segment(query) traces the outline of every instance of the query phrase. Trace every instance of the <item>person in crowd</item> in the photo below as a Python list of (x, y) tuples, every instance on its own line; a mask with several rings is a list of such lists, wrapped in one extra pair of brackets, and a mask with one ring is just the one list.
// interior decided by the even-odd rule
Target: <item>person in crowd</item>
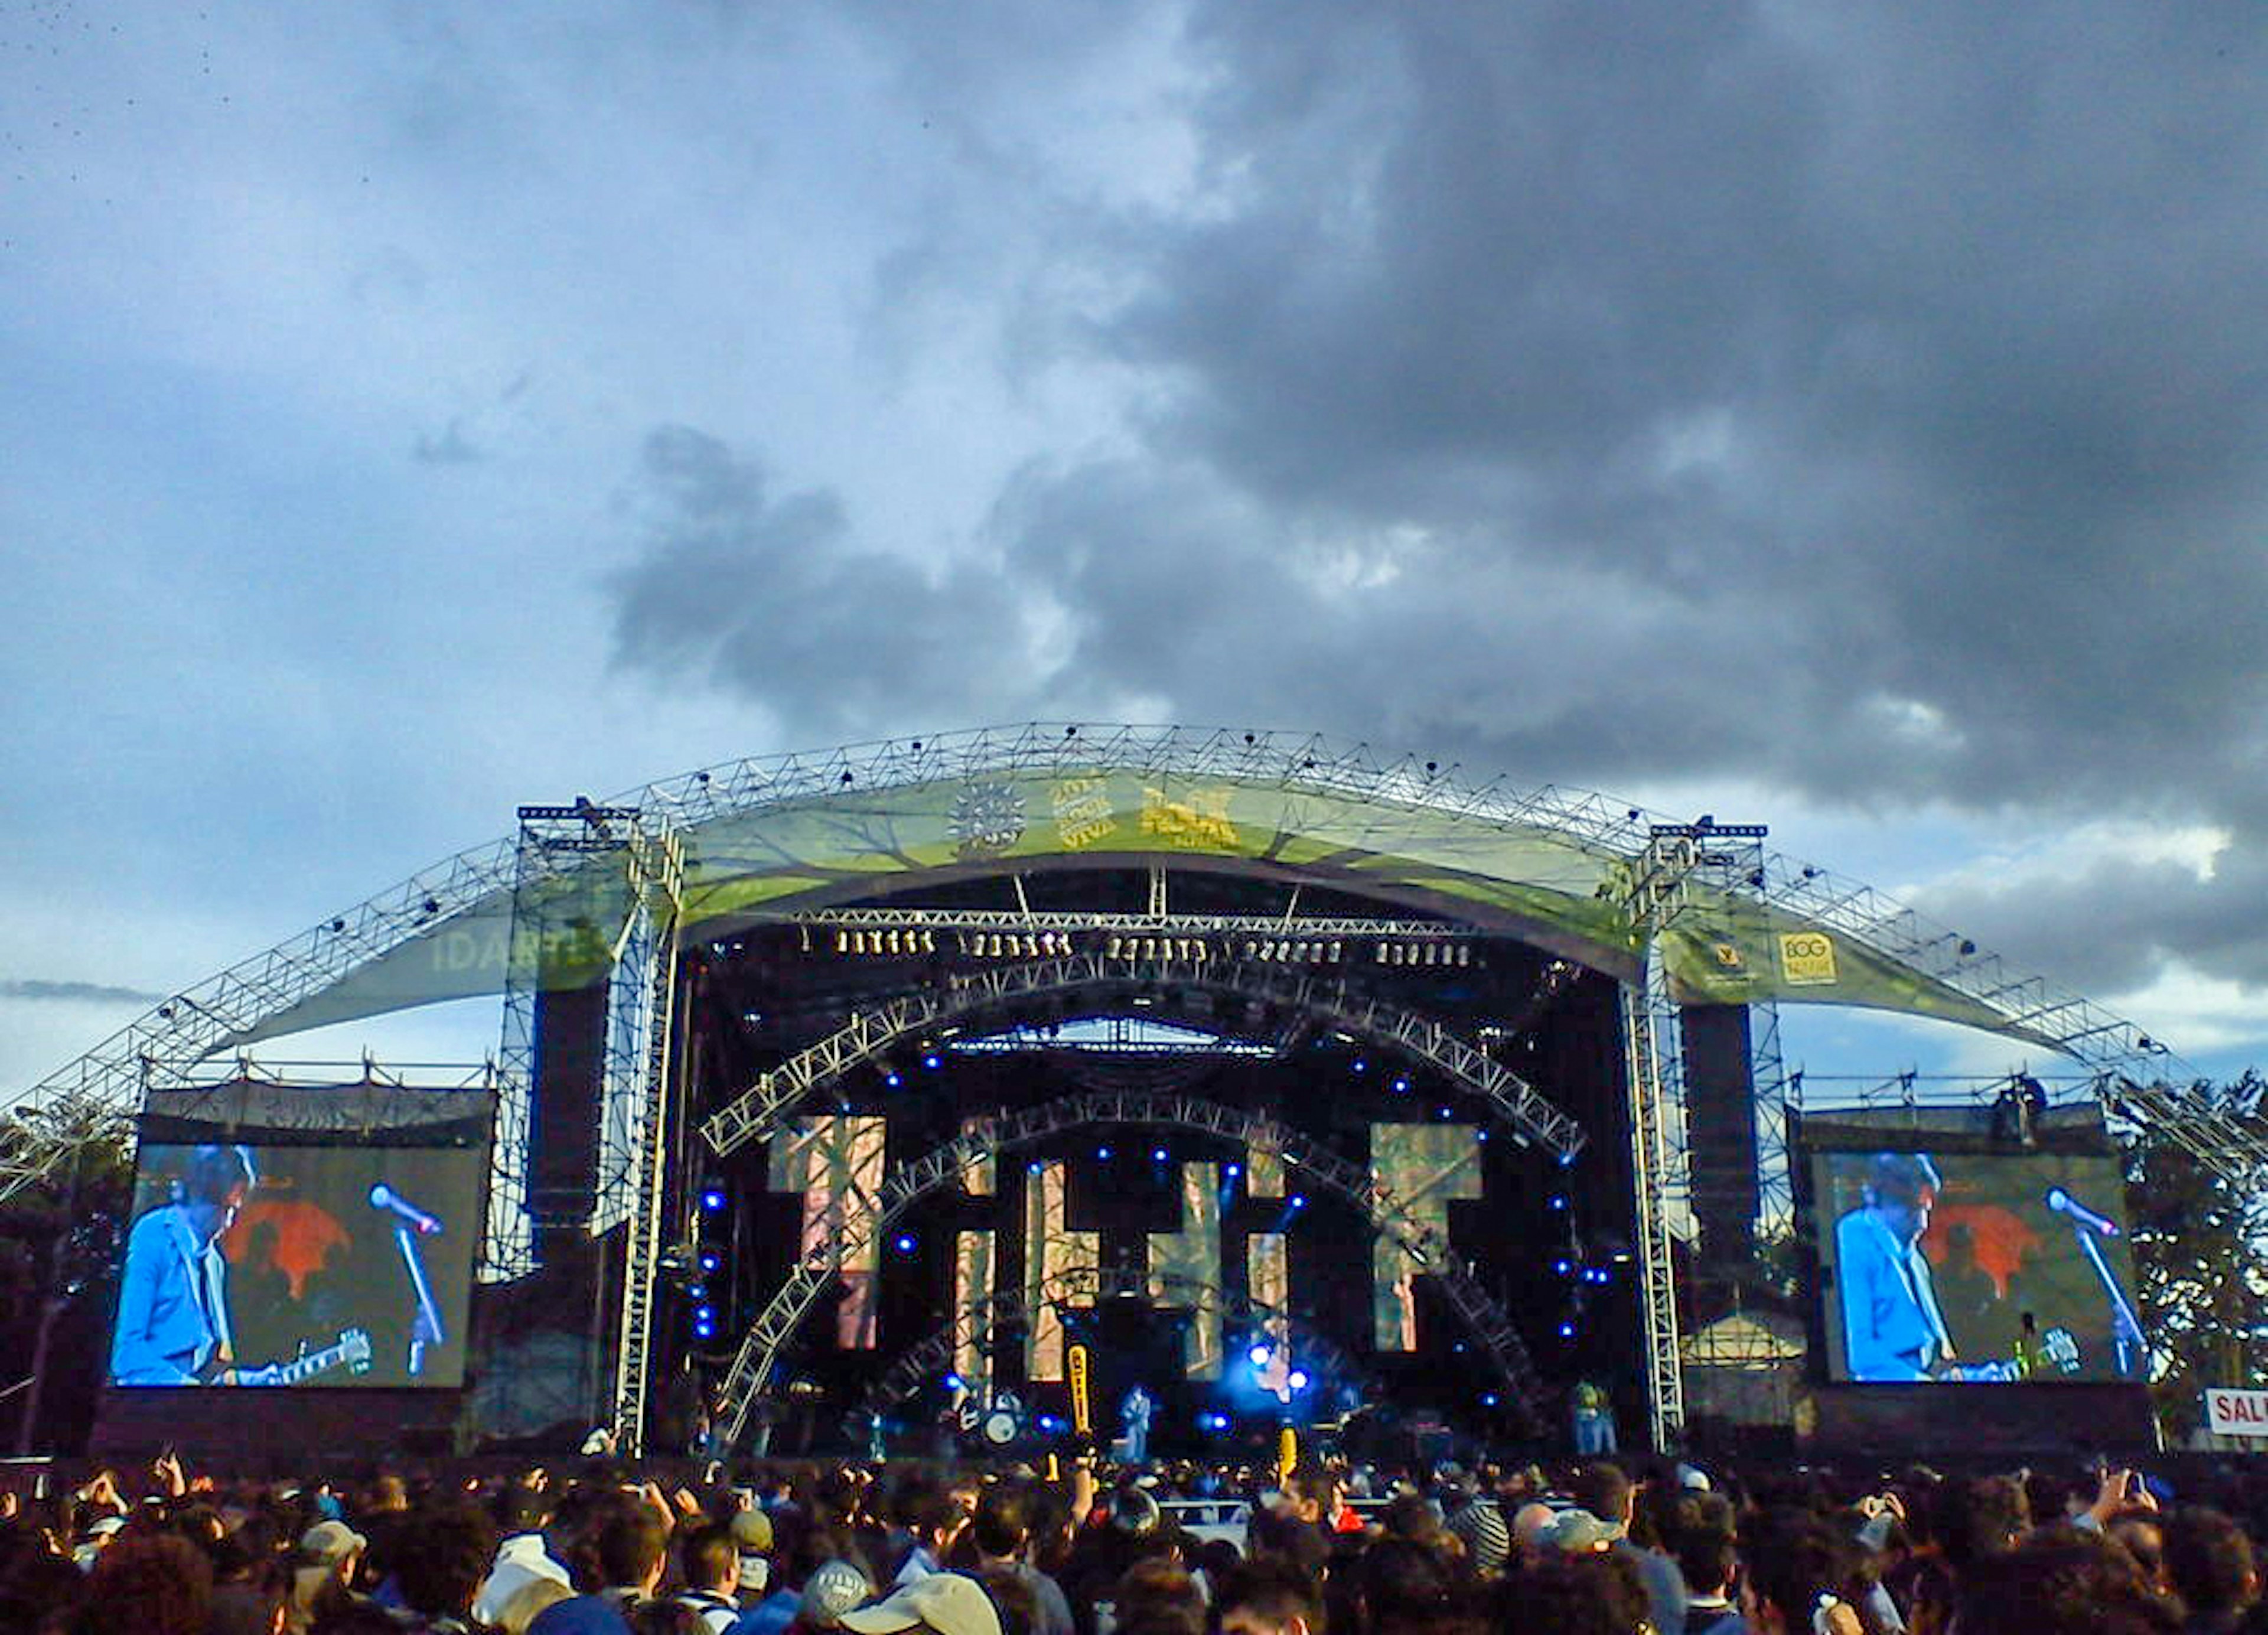
[(695, 1614), (700, 1635), (726, 1635), (740, 1624), (743, 1613), (736, 1597), (740, 1581), (740, 1557), (731, 1527), (711, 1525), (696, 1527), (681, 1533), (679, 1543), (680, 1573), (684, 1586), (674, 1599)]
[(1320, 1582), (1312, 1573), (1283, 1557), (1263, 1555), (1223, 1575), (1216, 1589), (1214, 1602), (1220, 1635), (1324, 1635), (1324, 1610)]
[(481, 1624), (497, 1624), (504, 1608), (533, 1580), (549, 1580), (565, 1589), (571, 1584), (568, 1568), (551, 1556), (544, 1533), (552, 1508), (542, 1487), (521, 1481), (505, 1488), (497, 1503), (497, 1517), (503, 1536), (489, 1572), (477, 1591), (472, 1610), (474, 1618)]
[(902, 1587), (941, 1570), (943, 1558), (963, 1516), (950, 1488), (929, 1477), (909, 1479), (899, 1490), (895, 1506), (898, 1529), (892, 1536), (894, 1587)]
[(544, 1609), (529, 1626), (529, 1635), (622, 1635), (629, 1628), (624, 1610), (652, 1597), (660, 1581), (667, 1554), (667, 1528), (656, 1508), (635, 1495), (616, 1495), (587, 1533), (587, 1571), (593, 1582), (589, 1589)]
[(1075, 1635), (1075, 1622), (1061, 1585), (1034, 1565), (1031, 1484), (1010, 1478), (983, 1489), (968, 1533), (980, 1572), (999, 1572), (1020, 1580), (1030, 1591), (1035, 1603), (1034, 1635)]
[(1682, 1635), (1747, 1635), (1747, 1627), (1730, 1595), (1739, 1565), (1732, 1531), (1697, 1524), (1681, 1529), (1675, 1545), (1675, 1558), (1686, 1591), (1686, 1609)]
[(2221, 1512), (2201, 1506), (2184, 1506), (2168, 1517), (2163, 1527), (2163, 1566), (2166, 1580), (2188, 1611), (2183, 1635), (2226, 1635), (2242, 1627), (2247, 1613), (2260, 1599), (2261, 1587), (2251, 1542), (2241, 1528)]
[(1006, 1635), (991, 1596), (976, 1578), (960, 1572), (936, 1571), (922, 1576), (901, 1587), (879, 1604), (841, 1614), (840, 1627), (857, 1635), (902, 1635), (906, 1631), (922, 1631), (928, 1635)]
[(771, 1569), (771, 1557), (778, 1540), (772, 1517), (762, 1509), (752, 1505), (734, 1510), (728, 1525), (738, 1561), (738, 1601), (743, 1609), (757, 1604), (767, 1594)]
[(318, 1613), (361, 1598), (351, 1590), (369, 1543), (366, 1537), (342, 1521), (324, 1520), (306, 1530), (298, 1542), (286, 1606), (286, 1635), (301, 1635), (315, 1620)]

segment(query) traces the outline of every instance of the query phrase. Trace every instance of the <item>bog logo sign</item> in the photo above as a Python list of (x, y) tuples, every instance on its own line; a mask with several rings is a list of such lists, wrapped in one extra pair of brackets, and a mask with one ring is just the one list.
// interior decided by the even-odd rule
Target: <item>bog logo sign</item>
[(1828, 934), (1817, 932), (1782, 932), (1778, 938), (1779, 959), (1785, 980), (1790, 986), (1831, 985), (1838, 981), (1835, 944)]
[(2213, 1389), (2205, 1392), (2209, 1432), (2216, 1434), (2268, 1438), (2268, 1391), (2237, 1389)]

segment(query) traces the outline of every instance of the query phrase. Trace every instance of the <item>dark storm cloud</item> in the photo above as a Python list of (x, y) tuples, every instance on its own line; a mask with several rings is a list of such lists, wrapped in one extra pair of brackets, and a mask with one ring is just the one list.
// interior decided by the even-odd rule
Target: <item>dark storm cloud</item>
[(1023, 621), (998, 574), (979, 567), (929, 571), (906, 559), (858, 548), (836, 496), (820, 490), (772, 496), (759, 465), (693, 428), (664, 427), (648, 437), (633, 495), (645, 545), (638, 561), (617, 579), (616, 652), (624, 661), (662, 674), (703, 676), (781, 707), (800, 728), (823, 736), (858, 733), (895, 716), (948, 722), (987, 697), (988, 679), (1016, 668)]
[(1059, 608), (1069, 637), (1021, 681), (1035, 710), (1064, 684), (1163, 699), (1183, 718), (1322, 725), (1540, 782), (1739, 776), (1865, 812), (1912, 806), (2224, 822), (2235, 837), (2211, 887), (2169, 869), (2110, 866), (2058, 899), (1955, 899), (1933, 906), (2045, 951), (2115, 906), (2119, 952), (2088, 958), (2104, 981), (2131, 982), (2174, 951), (2249, 978), (2268, 971), (2229, 887), (2268, 873), (2261, 784), (2268, 606), (2268, 104), (2258, 96), (2268, 42), (2243, 8), (2082, 3), (1995, 9), (1715, 3), (1309, 5), (1221, 0), (1190, 10), (1182, 47), (1205, 89), (1191, 115), (1204, 187), (1185, 209), (1116, 217), (1066, 247), (1113, 274), (1080, 286), (1135, 292), (1057, 328), (1144, 384), (1136, 453), (1035, 463), (1004, 494), (992, 526), (1002, 569), (917, 581), (860, 552), (830, 501), (747, 503), (728, 556), (747, 586), (784, 579), (800, 597), (794, 617), (724, 630), (725, 613), (666, 562), (714, 549), (660, 542), (628, 581), (622, 651), (641, 660), (687, 641), (805, 732), (972, 696), (918, 649), (887, 683), (836, 658), (843, 622), (930, 629), (981, 606)]

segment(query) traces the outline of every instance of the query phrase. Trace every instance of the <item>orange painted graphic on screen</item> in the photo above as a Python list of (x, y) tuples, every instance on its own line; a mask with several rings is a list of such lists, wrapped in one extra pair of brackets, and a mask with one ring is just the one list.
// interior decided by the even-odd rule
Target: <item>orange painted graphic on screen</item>
[(1940, 1281), (1971, 1263), (1992, 1281), (1998, 1299), (2008, 1299), (2010, 1279), (2021, 1270), (2027, 1254), (2041, 1246), (2040, 1237), (2009, 1209), (1992, 1204), (1948, 1204), (1940, 1202), (1933, 1210), (1930, 1226), (1922, 1241), (1923, 1250)]
[(304, 1200), (269, 1201), (255, 1199), (247, 1202), (220, 1243), (228, 1263), (272, 1271), (288, 1279), (291, 1299), (303, 1299), (307, 1278), (324, 1270), (332, 1249), (350, 1248), (352, 1238), (334, 1216), (320, 1206)]

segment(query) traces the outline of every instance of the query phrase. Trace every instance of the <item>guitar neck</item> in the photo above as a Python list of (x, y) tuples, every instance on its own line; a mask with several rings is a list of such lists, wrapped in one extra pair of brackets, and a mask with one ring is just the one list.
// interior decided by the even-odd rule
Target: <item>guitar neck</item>
[(259, 1372), (274, 1384), (289, 1386), (345, 1364), (352, 1359), (357, 1348), (351, 1339), (342, 1338), (341, 1342), (325, 1349), (304, 1354), (288, 1362), (276, 1364)]

